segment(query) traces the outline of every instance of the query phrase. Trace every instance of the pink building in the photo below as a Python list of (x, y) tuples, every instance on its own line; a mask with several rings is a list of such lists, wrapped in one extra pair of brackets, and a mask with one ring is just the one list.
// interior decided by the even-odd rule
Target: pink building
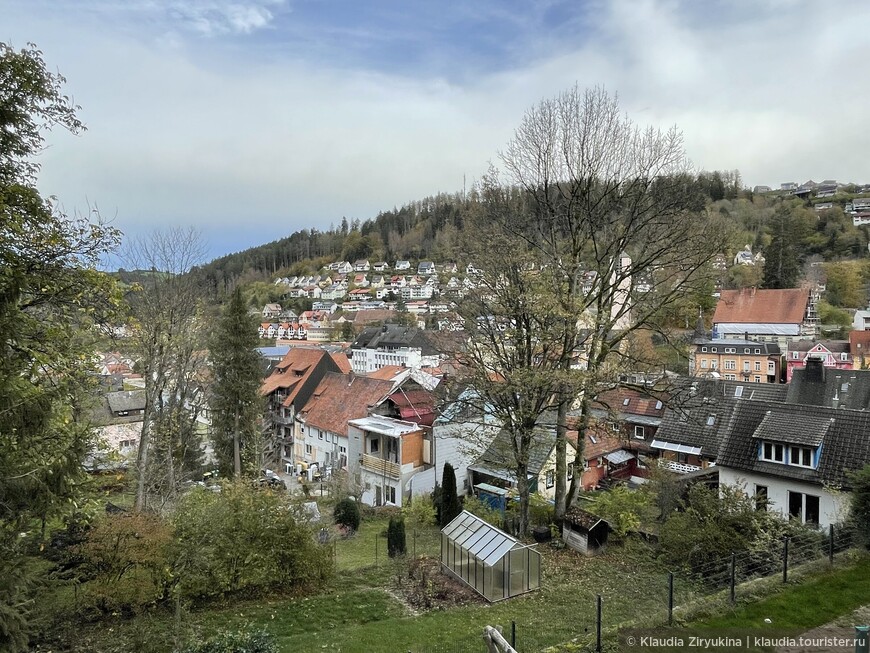
[(786, 383), (790, 382), (795, 369), (805, 368), (807, 358), (817, 358), (822, 359), (824, 367), (836, 369), (853, 370), (853, 362), (849, 341), (816, 341), (806, 340), (804, 341), (794, 341), (789, 343), (786, 355)]

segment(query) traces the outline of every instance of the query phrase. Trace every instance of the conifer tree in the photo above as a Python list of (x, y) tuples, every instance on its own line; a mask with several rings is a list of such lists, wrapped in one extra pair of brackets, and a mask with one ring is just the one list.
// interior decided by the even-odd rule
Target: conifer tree
[(443, 528), (462, 512), (462, 506), (458, 496), (456, 478), (454, 469), (450, 463), (444, 463), (442, 479), (442, 495), (441, 500), (442, 504), (440, 524)]

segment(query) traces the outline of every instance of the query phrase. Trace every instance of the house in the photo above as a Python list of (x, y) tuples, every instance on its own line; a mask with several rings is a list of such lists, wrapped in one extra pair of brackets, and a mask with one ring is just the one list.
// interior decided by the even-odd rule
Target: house
[(721, 376), (727, 380), (738, 380), (757, 383), (779, 383), (782, 356), (779, 345), (772, 342), (760, 342), (738, 339), (698, 339), (693, 342), (689, 362), (689, 373), (693, 376)]
[(792, 340), (817, 338), (820, 322), (816, 309), (816, 299), (808, 288), (758, 290), (753, 288), (734, 290), (722, 290), (713, 318), (713, 339), (738, 339), (777, 343), (782, 347)]
[(385, 281), (383, 275), (376, 275), (371, 278), (370, 287), (375, 289), (380, 288), (385, 288)]
[(733, 260), (733, 265), (763, 265), (765, 261), (764, 257), (759, 252), (753, 256), (750, 245), (747, 244), (744, 248), (736, 254)]
[(427, 276), (436, 274), (436, 270), (434, 262), (430, 261), (421, 261), (418, 265), (417, 274)]
[(853, 368), (862, 370), (870, 368), (870, 331), (863, 330), (857, 331), (852, 330), (849, 335), (850, 352), (853, 360)]
[(127, 391), (111, 392), (106, 395), (110, 413), (114, 417), (140, 417), (140, 421), (146, 405), (146, 395), (144, 390), (136, 390), (134, 391)]
[(664, 400), (666, 396), (660, 393), (654, 396), (637, 389), (623, 386), (598, 393), (590, 409), (592, 415), (598, 422), (607, 422), (612, 432), (629, 444), (628, 449), (648, 451), (646, 444), (654, 439), (666, 409)]
[(399, 294), (403, 300), (408, 301), (424, 299), (430, 299), (434, 293), (434, 288), (429, 285), (413, 285), (400, 288)]
[(848, 509), (847, 493), (851, 486), (850, 472), (859, 470), (870, 461), (870, 412), (815, 406), (756, 401), (745, 401), (736, 406), (729, 431), (720, 452), (718, 467), (720, 483), (742, 487), (768, 509), (789, 518), (825, 529), (844, 520)]
[(455, 262), (447, 262), (442, 267), (442, 271), (446, 274), (457, 274), (458, 268)]
[(335, 469), (344, 469), (348, 467), (348, 420), (366, 417), (381, 404), (393, 389), (391, 382), (348, 374), (330, 372), (324, 376), (296, 417), (298, 437), (295, 442), (295, 456), (297, 462), (306, 462), (309, 467), (315, 465), (322, 471), (330, 472)]
[(282, 311), (281, 305), (276, 303), (269, 303), (264, 306), (262, 311), (262, 315), (264, 319), (276, 318), (280, 316)]
[(367, 324), (388, 322), (395, 319), (397, 315), (396, 311), (383, 308), (377, 309), (365, 309), (361, 307), (353, 315), (353, 322), (355, 327), (362, 327)]
[(354, 271), (353, 265), (347, 261), (339, 262), (334, 270), (340, 274), (348, 274)]
[(466, 264), (466, 275), (476, 275), (481, 273), (482, 272), (471, 263)]
[(784, 191), (789, 191), (793, 192), (793, 191), (797, 190), (798, 186), (797, 182), (788, 182), (780, 184), (780, 189)]
[(758, 185), (753, 188), (753, 192), (756, 193), (768, 193), (772, 191), (771, 187), (763, 185)]
[[(502, 428), (484, 452), (468, 468), (471, 475), (470, 481), (473, 487), (483, 484), (507, 489), (516, 488), (515, 467), (512, 462), (515, 458), (513, 451), (513, 434), (507, 429)], [(553, 499), (555, 495), (555, 472), (556, 464), (555, 447), (556, 435), (554, 426), (540, 425), (533, 430), (528, 460), (528, 480), (531, 493), (537, 493), (548, 499)], [(575, 456), (575, 446), (569, 441), (566, 447), (569, 461)]]
[(353, 270), (357, 272), (368, 272), (371, 268), (370, 264), (368, 260), (358, 260), (354, 262)]
[(269, 339), (277, 338), (277, 334), (279, 325), (276, 323), (261, 323), (258, 328), (258, 334), (260, 338)]
[(409, 270), (411, 267), (410, 261), (404, 260), (397, 260), (394, 268), (396, 271)]
[(852, 329), (856, 331), (870, 331), (870, 310), (858, 310), (853, 317), (853, 322)]
[(833, 202), (821, 202), (816, 204), (815, 204), (814, 208), (816, 212), (820, 212), (826, 210), (833, 209)]
[(391, 324), (386, 324), (381, 327), (369, 327), (363, 330), (351, 346), (351, 356), (353, 371), (358, 374), (367, 374), (387, 365), (401, 365), (414, 368), (437, 367), (440, 362), (440, 355), (424, 332), (420, 329)]
[(328, 372), (340, 372), (347, 368), (347, 360), (343, 354), (331, 354), (319, 347), (292, 347), (264, 381), (260, 389), (260, 395), (265, 398), (267, 404), (265, 426), (268, 440), (266, 462), (270, 465), (289, 470), (294, 463), (293, 444), (296, 434), (295, 419), (298, 412), (307, 402), (322, 379)]
[(334, 313), (338, 309), (338, 304), (333, 301), (320, 299), (322, 300), (314, 302), (313, 301), (312, 308), (313, 311), (317, 311), (324, 312), (330, 314)]
[(820, 359), (825, 367), (840, 370), (853, 370), (854, 366), (849, 341), (817, 341), (806, 340), (790, 342), (786, 354), (786, 382), (791, 382), (794, 370), (804, 368), (808, 359), (813, 358)]
[[(627, 442), (621, 438), (604, 423), (595, 423), (585, 431), (584, 460), (580, 483), (583, 490), (594, 490), (609, 482), (610, 479), (630, 480), (632, 476), (639, 476), (637, 470), (638, 460), (635, 454), (627, 450)], [(578, 436), (577, 430), (568, 430), (567, 438), (575, 447)], [(569, 465), (567, 481), (572, 479), (575, 470)]]
[(348, 424), (349, 454), (349, 470), (352, 475), (358, 474), (364, 487), (362, 502), (371, 506), (394, 505), (401, 508), (410, 497), (410, 482), (415, 475), (422, 472), (431, 459), (431, 432), (417, 424), (380, 416), (372, 415), (364, 418), (350, 420)]
[(751, 399), (783, 402), (787, 396), (788, 386), (781, 384), (764, 384), (744, 383), (714, 379), (696, 379), (685, 381), (674, 389), (655, 437), (650, 443), (651, 453), (659, 458), (659, 464), (676, 473), (685, 474), (705, 469), (717, 463), (721, 443), (724, 439), (734, 407), (738, 402)]
[(383, 272), (389, 269), (389, 265), (386, 261), (381, 261), (373, 264), (372, 269), (377, 272)]

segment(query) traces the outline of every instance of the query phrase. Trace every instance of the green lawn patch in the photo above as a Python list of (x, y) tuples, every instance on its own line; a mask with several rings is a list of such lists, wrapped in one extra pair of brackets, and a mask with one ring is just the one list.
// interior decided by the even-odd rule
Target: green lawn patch
[(774, 595), (756, 602), (741, 605), (719, 616), (705, 619), (691, 625), (703, 628), (760, 628), (768, 626), (764, 620), (769, 619), (776, 628), (807, 630), (825, 624), (870, 602), (870, 557), (865, 556), (852, 565), (832, 570), (823, 575), (807, 577), (796, 583), (787, 585)]

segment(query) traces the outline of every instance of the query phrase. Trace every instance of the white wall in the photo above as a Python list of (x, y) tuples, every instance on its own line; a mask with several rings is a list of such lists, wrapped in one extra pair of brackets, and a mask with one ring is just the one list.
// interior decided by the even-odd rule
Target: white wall
[(459, 424), (434, 424), (433, 429), (434, 447), (433, 466), (416, 475), (411, 483), (411, 491), (413, 496), (431, 493), (436, 483), (441, 484), (444, 465), (447, 461), (454, 467), (457, 483), (457, 491), (460, 496), (469, 494), (471, 490), (467, 467), (475, 461), (490, 443), (499, 430), (497, 426), (472, 423), (461, 423)]
[(755, 485), (768, 486), (768, 509), (779, 514), (785, 518), (788, 518), (788, 492), (792, 491), (819, 497), (819, 514), (820, 527), (827, 531), (829, 524), (841, 522), (847, 517), (849, 493), (834, 493), (819, 485), (746, 472), (718, 465), (720, 484), (724, 484), (743, 487), (750, 495), (755, 495)]

